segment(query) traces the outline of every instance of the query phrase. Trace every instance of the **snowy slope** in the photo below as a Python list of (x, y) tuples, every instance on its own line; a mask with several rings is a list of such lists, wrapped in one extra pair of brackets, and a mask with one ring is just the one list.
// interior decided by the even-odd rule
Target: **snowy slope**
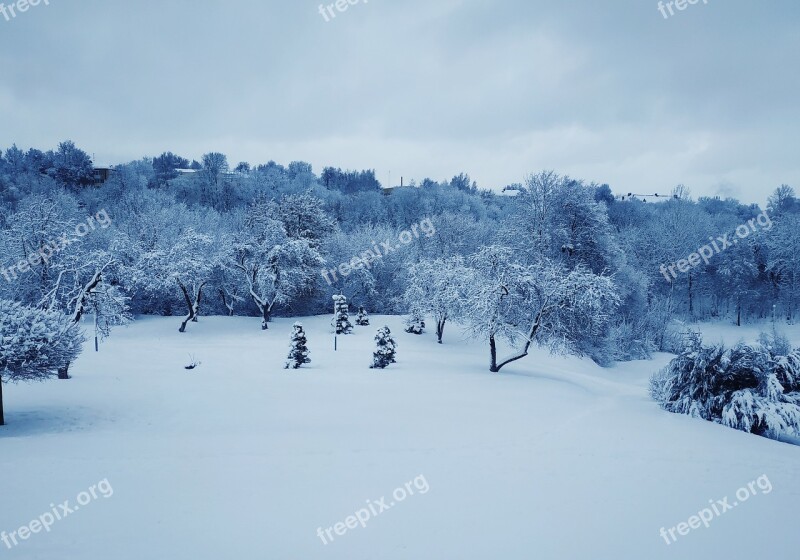
[[(647, 397), (647, 379), (669, 356), (603, 370), (587, 360), (551, 356), (541, 350), (496, 374), (488, 374), (488, 345), (464, 340), (450, 325), (441, 347), (431, 332), (419, 337), (403, 333), (401, 317), (372, 317), (372, 324), (339, 339), (339, 352), (334, 352), (329, 316), (305, 319), (312, 364), (298, 371), (283, 371), (292, 320), (277, 320), (268, 332), (260, 331), (258, 319), (205, 317), (181, 336), (176, 318), (146, 318), (116, 332), (97, 355), (88, 349), (74, 367), (72, 380), (5, 387), (7, 426), (0, 429), (0, 531), (10, 532), (105, 478), (113, 487), (113, 496), (96, 500), (11, 550), (0, 543), (0, 558), (102, 560), (260, 558), (272, 560), (319, 559), (607, 559), (796, 558), (800, 543), (796, 522), (800, 485), (800, 448), (660, 411)], [(660, 527), (672, 527), (766, 473), (774, 491), (758, 495), (668, 546), (660, 535)], [(422, 474), (429, 487), (325, 545), (316, 534), (372, 503)], [(383, 371), (369, 370), (374, 332), (387, 323), (398, 341), (398, 363)], [(190, 353), (203, 363), (194, 371), (183, 370)], [(720, 336), (732, 337), (735, 329), (715, 327)]]

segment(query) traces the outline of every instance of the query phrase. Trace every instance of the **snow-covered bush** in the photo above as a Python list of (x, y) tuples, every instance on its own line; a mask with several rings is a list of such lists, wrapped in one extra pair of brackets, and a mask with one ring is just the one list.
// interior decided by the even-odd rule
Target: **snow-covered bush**
[(389, 365), (396, 362), (396, 343), (392, 336), (389, 328), (386, 326), (379, 329), (375, 337), (377, 345), (376, 349), (373, 354), (373, 362), (370, 369), (384, 369)]
[(419, 335), (423, 334), (426, 326), (424, 321), (421, 315), (413, 314), (407, 318), (405, 322), (405, 332), (411, 334)]
[(353, 326), (349, 319), (349, 308), (346, 297), (342, 295), (334, 295), (333, 297), (335, 310), (334, 311), (333, 325), (337, 335), (342, 334), (351, 334)]
[(85, 339), (79, 327), (66, 316), (60, 313), (40, 310), (5, 300), (0, 300), (0, 375), (12, 381), (17, 381), (47, 378), (55, 374), (65, 363), (74, 361), (82, 349), (81, 345)]
[(649, 332), (644, 328), (641, 321), (629, 321), (623, 319), (609, 326), (608, 333), (603, 342), (595, 348), (591, 355), (592, 359), (600, 365), (605, 367), (617, 362), (636, 360), (646, 360), (651, 358), (652, 354), (656, 349), (655, 345)]
[(685, 340), (688, 334), (696, 331), (691, 331), (689, 327), (684, 322), (678, 321), (670, 322), (668, 318), (666, 320), (669, 324), (659, 331), (656, 343), (659, 351), (676, 354), (680, 353), (683, 349)]
[(796, 393), (800, 394), (800, 349), (795, 349), (785, 356), (778, 356), (775, 360), (775, 374), (777, 379), (784, 389), (785, 393)]
[(360, 305), (356, 321), (357, 326), (369, 326), (370, 322), (369, 317), (364, 307)]
[(35, 380), (56, 376), (59, 370), (76, 359), (82, 349), (82, 344), (85, 339), (78, 325), (62, 314), (28, 307), (16, 302), (0, 299), (0, 426), (3, 422), (2, 407), (2, 381), (13, 382)]
[(299, 369), (303, 364), (310, 363), (309, 352), (307, 345), (307, 339), (301, 322), (295, 322), (293, 326), (293, 330), (291, 334), (291, 338), (290, 351), (285, 365), (285, 369)]
[(774, 369), (777, 380), (783, 386), (785, 394), (800, 393), (800, 349), (792, 349), (791, 345), (788, 339), (785, 335), (779, 333), (773, 329), (771, 333), (761, 333), (759, 337), (759, 344), (764, 347), (769, 354), (774, 365)]
[(788, 356), (792, 350), (791, 344), (788, 338), (774, 329), (770, 332), (760, 332), (758, 340), (759, 344), (768, 349), (772, 355), (779, 356)]
[(800, 377), (800, 352), (794, 351), (785, 356), (772, 353), (773, 348), (759, 344), (753, 345), (739, 344), (729, 350), (720, 345), (704, 346), (699, 334), (691, 334), (686, 339), (685, 348), (670, 364), (651, 378), (651, 395), (667, 411), (701, 418), (754, 434), (775, 438), (783, 434), (800, 435), (800, 396), (798, 384)]

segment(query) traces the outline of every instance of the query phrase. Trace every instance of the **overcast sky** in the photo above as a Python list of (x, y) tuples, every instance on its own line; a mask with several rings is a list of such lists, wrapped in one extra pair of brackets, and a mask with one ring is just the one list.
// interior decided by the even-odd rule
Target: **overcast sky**
[(615, 192), (662, 193), (683, 182), (695, 196), (720, 194), (758, 203), (783, 182), (800, 189), (800, 3), (795, 0), (702, 0), (665, 19), (656, 0), (504, 0), (362, 0), (326, 21), (316, 0), (141, 0), (134, 2), (99, 0), (50, 0), (7, 20), (0, 14), (0, 146), (52, 148), (61, 140), (71, 139), (102, 163), (118, 163), (171, 151), (196, 160), (205, 152), (222, 151), (231, 163), (308, 160), (317, 172), (327, 165), (354, 169), (375, 168), (381, 182), (429, 178), (441, 180), (466, 171), (482, 187), (501, 188), (543, 168), (611, 186)]

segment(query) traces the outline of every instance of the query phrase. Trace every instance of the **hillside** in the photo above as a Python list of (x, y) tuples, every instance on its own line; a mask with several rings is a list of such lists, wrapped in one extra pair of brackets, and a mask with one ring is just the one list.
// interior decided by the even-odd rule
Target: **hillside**
[[(544, 559), (597, 558), (610, 559), (793, 558), (800, 543), (794, 523), (800, 480), (797, 476), (800, 448), (661, 411), (647, 396), (647, 377), (671, 358), (666, 354), (604, 370), (587, 360), (552, 356), (540, 350), (496, 375), (486, 372), (487, 346), (462, 339), (451, 326), (441, 347), (430, 332), (418, 337), (402, 332), (400, 317), (372, 317), (372, 325), (340, 339), (335, 353), (328, 316), (305, 319), (312, 364), (297, 371), (282, 370), (292, 320), (276, 319), (268, 332), (260, 331), (258, 319), (207, 317), (179, 335), (175, 318), (144, 318), (118, 331), (96, 354), (88, 347), (73, 369), (73, 380), (5, 387), (8, 426), (0, 429), (0, 469), (13, 474), (14, 486), (3, 485), (3, 502), (15, 506), (0, 508), (0, 530), (12, 531), (56, 505), (105, 479), (114, 490), (10, 550), (1, 547), (2, 557), (14, 559), (266, 558), (273, 559)], [(675, 525), (765, 474), (776, 492), (762, 492), (668, 546), (658, 531)], [(317, 534), (381, 500), (412, 480), (413, 493), (390, 508), (325, 544)], [(398, 342), (398, 363), (380, 372), (368, 369), (375, 330), (388, 323)], [(739, 330), (716, 325), (714, 332), (734, 343)], [(184, 370), (189, 353), (202, 363), (196, 370)]]

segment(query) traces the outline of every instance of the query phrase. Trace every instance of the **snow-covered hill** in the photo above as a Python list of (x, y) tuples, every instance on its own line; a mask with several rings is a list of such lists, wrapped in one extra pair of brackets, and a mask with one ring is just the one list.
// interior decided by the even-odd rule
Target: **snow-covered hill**
[[(604, 370), (587, 360), (552, 356), (541, 350), (495, 374), (488, 373), (488, 345), (462, 339), (450, 325), (440, 346), (432, 333), (418, 336), (403, 333), (401, 317), (372, 317), (372, 324), (339, 339), (336, 353), (328, 316), (304, 319), (312, 363), (296, 372), (283, 370), (292, 320), (278, 319), (263, 333), (258, 319), (205, 317), (180, 335), (176, 318), (145, 318), (117, 331), (96, 355), (89, 346), (72, 370), (73, 380), (4, 387), (8, 426), (0, 428), (0, 531), (14, 531), (89, 488), (106, 478), (114, 494), (96, 499), (9, 550), (0, 541), (0, 558), (106, 560), (175, 559), (364, 560), (571, 559), (628, 560), (732, 558), (796, 559), (800, 541), (796, 527), (800, 480), (800, 448), (663, 412), (647, 396), (647, 377), (671, 358), (665, 355)], [(772, 490), (757, 489), (743, 502), (667, 545), (659, 530), (674, 528), (718, 500), (736, 501), (736, 491), (766, 474)], [(398, 341), (398, 363), (382, 371), (369, 370), (375, 330), (387, 323)], [(347, 518), (382, 501), (392, 507), (343, 532)], [(714, 327), (714, 335), (735, 343), (739, 330)], [(202, 363), (196, 370), (184, 370), (190, 354)]]

